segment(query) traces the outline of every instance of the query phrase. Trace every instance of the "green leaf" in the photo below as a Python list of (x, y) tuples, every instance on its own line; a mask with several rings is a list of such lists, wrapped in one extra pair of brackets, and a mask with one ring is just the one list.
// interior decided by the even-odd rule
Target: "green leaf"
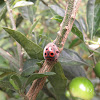
[(30, 75), (37, 70), (39, 70), (39, 65), (38, 67), (37, 62), (40, 60), (34, 59), (31, 59), (27, 60), (24, 64), (23, 71), (21, 75), (23, 76), (27, 76)]
[(27, 87), (27, 85), (28, 85), (34, 81), (36, 79), (42, 78), (46, 76), (52, 75), (56, 74), (53, 72), (47, 72), (43, 73), (39, 74), (41, 73), (35, 73), (28, 78), (25, 84), (25, 87)]
[[(65, 12), (64, 9), (63, 9), (56, 5), (51, 5), (49, 6), (55, 13), (56, 14), (60, 16), (64, 17)], [(53, 13), (53, 12), (52, 11), (52, 13)]]
[(2, 19), (2, 17), (3, 19), (7, 11), (7, 7), (5, 5), (0, 12), (0, 22)]
[[(21, 89), (22, 86), (21, 81), (17, 75), (12, 75), (10, 79), (12, 85), (14, 85), (16, 87), (16, 91), (18, 88), (18, 90)], [(13, 81), (12, 82), (12, 80), (13, 80)], [(12, 83), (13, 83), (14, 84), (12, 84)]]
[(44, 100), (44, 95), (46, 94), (42, 91), (39, 91), (38, 95), (37, 96), (36, 100)]
[(0, 90), (0, 100), (7, 100), (7, 94), (4, 92)]
[(89, 31), (89, 32), (91, 39), (92, 39), (94, 35), (95, 35), (100, 23), (100, 3), (96, 4), (98, 3), (95, 4), (95, 0), (89, 0), (87, 6), (87, 20)]
[(34, 3), (37, 1), (38, 2), (37, 0), (29, 0)]
[(14, 89), (10, 83), (11, 82), (5, 81), (0, 81), (0, 88), (2, 88), (14, 90)]
[(85, 32), (86, 34), (87, 32), (87, 26), (85, 21), (83, 17), (80, 17), (79, 21), (80, 19), (80, 25), (81, 23), (82, 28)]
[(20, 32), (14, 30), (4, 27), (2, 28), (7, 32), (20, 44), (26, 51), (31, 58), (40, 59), (40, 60), (43, 59), (43, 55), (42, 52), (43, 54), (43, 49), (39, 46), (30, 40), (25, 37), (27, 36), (25, 36)]
[(19, 67), (19, 63), (18, 63), (17, 59), (16, 59), (11, 55), (7, 52), (5, 51), (1, 48), (0, 49), (0, 55), (4, 57), (6, 59), (13, 64), (13, 66), (17, 67), (18, 68)]
[(17, 28), (21, 23), (23, 20), (23, 18), (21, 14), (19, 13), (16, 19), (16, 23), (15, 21), (16, 25)]
[[(7, 11), (7, 9), (6, 5), (5, 5), (0, 12), (0, 22), (2, 18), (4, 18), (5, 15)], [(12, 5), (15, 0), (11, 0), (10, 5)]]
[(79, 76), (86, 77), (85, 71), (82, 67), (81, 65), (74, 66), (70, 66), (66, 64), (67, 65), (62, 65), (63, 70), (66, 77), (67, 78), (70, 80), (72, 80), (74, 78)]
[(7, 68), (1, 67), (0, 68), (0, 72), (15, 72), (12, 70)]
[(29, 33), (30, 35), (36, 26), (39, 20), (35, 21), (37, 22), (34, 22), (29, 31)]
[(0, 74), (0, 78), (3, 78), (9, 76), (7, 75), (12, 75), (16, 73), (14, 72), (2, 72), (4, 73)]
[(75, 26), (79, 29), (78, 30), (82, 32), (82, 30), (83, 32), (82, 27), (78, 20), (75, 19), (73, 27)]
[(76, 38), (73, 40), (72, 41), (69, 46), (69, 48), (72, 48), (80, 44), (81, 43), (83, 42), (78, 38)]
[(77, 28), (75, 24), (74, 23), (71, 31), (76, 35), (83, 41), (83, 35), (81, 31)]
[(22, 15), (24, 17), (22, 18), (28, 19), (33, 25), (33, 21), (36, 15), (35, 14), (35, 13), (37, 9), (34, 5), (30, 5), (32, 6), (27, 6), (18, 8), (18, 9)]
[(63, 19), (64, 18), (58, 15), (54, 15), (51, 19), (57, 20), (56, 21), (61, 23)]
[(13, 8), (17, 8), (27, 6), (33, 5), (35, 3), (28, 1), (20, 1), (16, 3)]
[(10, 79), (9, 81), (15, 90), (19, 90), (19, 87), (15, 84), (14, 80)]
[(64, 75), (63, 69), (62, 68), (60, 64), (61, 63), (56, 63), (53, 68), (52, 71), (56, 73), (57, 74), (53, 76), (49, 76), (48, 78), (55, 91), (57, 99), (58, 100), (60, 100), (61, 97), (65, 91), (66, 87), (67, 80), (65, 76)]
[(67, 66), (65, 65), (72, 66), (77, 66), (84, 65), (91, 66), (85, 62), (75, 51), (67, 49), (64, 48), (60, 55), (59, 59), (58, 60), (61, 64), (63, 66)]
[(100, 3), (100, 0), (96, 0), (95, 3), (96, 4)]
[(100, 27), (96, 32), (95, 36), (100, 37)]

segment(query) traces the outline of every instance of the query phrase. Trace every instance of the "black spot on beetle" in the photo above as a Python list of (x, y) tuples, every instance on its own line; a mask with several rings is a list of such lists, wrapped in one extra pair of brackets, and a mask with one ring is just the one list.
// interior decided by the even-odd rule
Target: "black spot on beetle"
[(56, 53), (59, 53), (59, 51), (56, 51)]
[(51, 55), (54, 55), (54, 53), (51, 53)]

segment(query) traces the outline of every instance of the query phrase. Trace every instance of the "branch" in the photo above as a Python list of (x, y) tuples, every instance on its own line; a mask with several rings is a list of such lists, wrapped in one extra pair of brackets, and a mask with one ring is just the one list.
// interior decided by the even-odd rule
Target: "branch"
[(60, 31), (58, 33), (57, 37), (54, 41), (54, 43), (59, 47), (60, 53), (62, 51), (67, 38), (69, 33), (70, 33), (72, 27), (75, 19), (76, 14), (78, 10), (81, 0), (69, 0), (66, 6), (65, 16), (64, 17), (62, 22), (60, 26)]
[[(9, 19), (10, 18), (13, 29), (16, 30), (16, 26), (14, 20), (12, 12), (12, 9), (10, 9), (9, 1), (8, 0), (4, 0), (6, 4), (9, 15)], [(22, 58), (21, 47), (19, 43), (17, 41), (16, 43), (17, 45), (17, 49), (19, 57), (19, 66), (22, 67)]]
[(41, 1), (44, 5), (48, 6), (48, 4), (42, 0)]
[[(32, 85), (29, 90), (27, 94), (26, 95), (29, 100), (35, 100), (37, 95), (41, 89), (42, 89), (47, 77), (43, 77), (45, 78), (36, 79), (38, 80), (33, 81)], [(41, 73), (50, 72), (56, 62), (49, 62), (45, 60), (45, 61), (42, 67), (39, 71), (39, 73)]]
[[(60, 52), (62, 51), (67, 38), (69, 33), (70, 32), (75, 19), (76, 14), (81, 1), (82, 0), (68, 0), (67, 5), (66, 3), (66, 8), (65, 15), (62, 22), (60, 26), (60, 30), (57, 36), (57, 37), (53, 42), (57, 45), (59, 50), (60, 50)], [(36, 97), (40, 90), (42, 89), (47, 77), (43, 77), (45, 78), (36, 79), (38, 80), (33, 81), (33, 83), (28, 92), (26, 95), (29, 100), (36, 100)], [(39, 71), (39, 73), (51, 72), (49, 71), (51, 71), (53, 67), (56, 62), (49, 62), (45, 60), (45, 61), (42, 67)]]

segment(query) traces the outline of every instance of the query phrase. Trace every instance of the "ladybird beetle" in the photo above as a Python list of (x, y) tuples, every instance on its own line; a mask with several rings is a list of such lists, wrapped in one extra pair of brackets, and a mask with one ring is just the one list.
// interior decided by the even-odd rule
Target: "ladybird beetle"
[(57, 47), (54, 43), (49, 43), (45, 46), (43, 54), (44, 58), (45, 59), (49, 61), (56, 61), (58, 59), (59, 55), (59, 51)]

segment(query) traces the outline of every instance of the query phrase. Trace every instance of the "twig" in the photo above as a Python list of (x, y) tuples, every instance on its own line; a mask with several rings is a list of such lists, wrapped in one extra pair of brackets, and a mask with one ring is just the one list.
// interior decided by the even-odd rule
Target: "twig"
[[(62, 23), (60, 27), (60, 31), (57, 37), (54, 41), (54, 42), (58, 47), (60, 50), (61, 51), (62, 51), (66, 40), (71, 29), (74, 22), (76, 13), (80, 4), (80, 1), (82, 0), (77, 0), (77, 4), (75, 0), (69, 0), (67, 6), (66, 4), (66, 9), (64, 18)], [(29, 100), (36, 100), (36, 97), (40, 90), (42, 89), (47, 77), (43, 77), (45, 78), (41, 78), (34, 81), (27, 94), (25, 95), (27, 96)], [(46, 59), (42, 67), (39, 71), (39, 73), (42, 73), (51, 71), (51, 70), (56, 62), (47, 62)]]
[(94, 54), (94, 53), (89, 50), (88, 50), (90, 54), (89, 59), (91, 56), (91, 60), (92, 59), (94, 64), (93, 68), (94, 68), (96, 64), (96, 60)]
[(44, 5), (48, 6), (48, 4), (42, 0), (41, 1)]
[(57, 0), (53, 0), (54, 3), (60, 7), (62, 6), (58, 5), (60, 4), (55, 1)]
[(63, 0), (58, 0), (59, 3), (63, 5), (62, 6), (66, 7), (66, 5), (61, 1)]
[[(7, 9), (9, 14), (9, 18), (10, 18), (13, 29), (16, 30), (16, 26), (14, 20), (12, 12), (12, 9), (10, 9), (9, 1), (8, 0), (4, 0), (7, 6)], [(19, 57), (19, 66), (22, 67), (22, 60), (21, 47), (19, 43), (17, 42), (16, 41), (17, 47), (17, 49)]]

